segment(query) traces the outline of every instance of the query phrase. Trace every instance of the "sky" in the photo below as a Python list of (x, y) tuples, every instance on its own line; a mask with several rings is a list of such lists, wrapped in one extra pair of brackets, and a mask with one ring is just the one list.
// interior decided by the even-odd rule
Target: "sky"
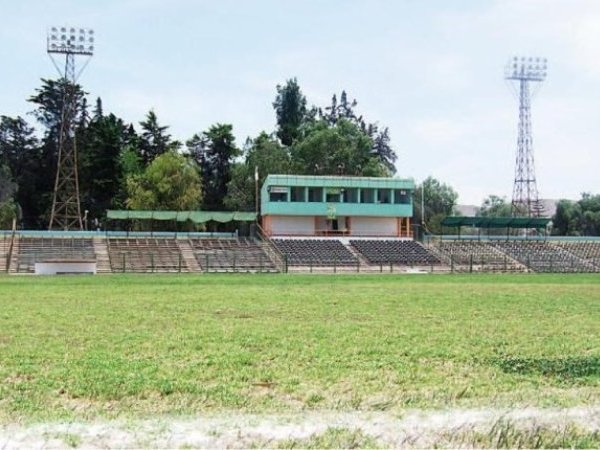
[(367, 120), (389, 128), (393, 146), (398, 155), (397, 175), (421, 181), (430, 175), (452, 186), (459, 194), (459, 203), (479, 205), (490, 193), (511, 199), (514, 174), (519, 102), (504, 77), (504, 66), (513, 55), (547, 57), (549, 75), (536, 91), (532, 104), (533, 140), (537, 180), (541, 198), (579, 198), (582, 192), (600, 193), (600, 0), (472, 0), (328, 0), (285, 1), (281, 0), (91, 0), (15, 1), (1, 0), (0, 9), (3, 25), (0, 29), (0, 115), (25, 116), (33, 124), (32, 107), (26, 100), (41, 85), (40, 78), (57, 78), (57, 72), (46, 53), (46, 31), (53, 25), (93, 28), (96, 34), (95, 53), (79, 80), (92, 99), (101, 96), (105, 110), (137, 125), (152, 108), (174, 138), (184, 141), (215, 123), (232, 123), (238, 144), (264, 130), (272, 132), (276, 125), (272, 105), (278, 85), (295, 76), (310, 105), (326, 106), (334, 93), (345, 91), (359, 102), (357, 109)]

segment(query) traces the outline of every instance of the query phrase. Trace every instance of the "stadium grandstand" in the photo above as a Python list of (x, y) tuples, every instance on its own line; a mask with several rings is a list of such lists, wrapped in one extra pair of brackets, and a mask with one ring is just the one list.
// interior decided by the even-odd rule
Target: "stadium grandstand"
[[(414, 183), (410, 180), (387, 178), (268, 175), (261, 189), (261, 216), (254, 212), (168, 211), (106, 211), (106, 230), (75, 232), (13, 230), (0, 233), (0, 271), (13, 274), (114, 273), (303, 272), (553, 272), (600, 272), (600, 239), (549, 237), (546, 232), (549, 219), (523, 218), (447, 217), (441, 224), (456, 233), (436, 236), (427, 235), (422, 243), (414, 240), (412, 227)], [(229, 224), (229, 232), (181, 231), (219, 228), (209, 224)], [(135, 231), (141, 228), (152, 231)]]

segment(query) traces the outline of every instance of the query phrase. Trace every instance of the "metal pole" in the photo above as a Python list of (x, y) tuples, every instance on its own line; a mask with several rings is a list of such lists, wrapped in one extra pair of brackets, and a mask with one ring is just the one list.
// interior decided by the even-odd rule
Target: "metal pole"
[(254, 176), (255, 184), (255, 211), (257, 215), (257, 219), (258, 219), (259, 207), (259, 196), (258, 183), (259, 179), (258, 166), (255, 166), (255, 172)]
[(424, 202), (424, 182), (422, 182), (421, 187), (421, 225), (423, 229), (424, 227), (424, 219), (425, 215)]

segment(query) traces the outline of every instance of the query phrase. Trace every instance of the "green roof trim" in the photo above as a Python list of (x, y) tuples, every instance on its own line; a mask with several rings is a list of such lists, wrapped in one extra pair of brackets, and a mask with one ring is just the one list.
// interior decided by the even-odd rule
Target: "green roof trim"
[(190, 220), (195, 223), (204, 223), (210, 221), (214, 221), (222, 223), (233, 221), (243, 221), (250, 222), (256, 220), (257, 214), (253, 212), (222, 212), (200, 211), (152, 211), (130, 210), (107, 210), (107, 218), (115, 220), (158, 220), (162, 221), (167, 220), (182, 222)]
[(284, 186), (288, 187), (297, 186), (313, 187), (334, 188), (361, 188), (398, 189), (415, 190), (415, 185), (414, 180), (389, 177), (370, 177), (348, 176), (301, 175), (292, 175), (268, 174), (263, 184), (263, 189), (269, 186)]
[(447, 227), (461, 227), (465, 226), (477, 228), (545, 228), (552, 219), (546, 218), (512, 217), (477, 217), (455, 216), (448, 216), (441, 223), (442, 226)]

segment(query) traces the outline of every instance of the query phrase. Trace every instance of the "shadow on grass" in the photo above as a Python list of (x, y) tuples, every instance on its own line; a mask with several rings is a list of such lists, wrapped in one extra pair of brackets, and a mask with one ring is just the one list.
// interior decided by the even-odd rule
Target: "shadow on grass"
[(600, 377), (600, 356), (578, 357), (550, 358), (524, 358), (508, 356), (493, 358), (492, 363), (500, 367), (505, 373), (518, 374), (539, 374), (545, 376), (555, 377), (566, 380), (593, 377)]

